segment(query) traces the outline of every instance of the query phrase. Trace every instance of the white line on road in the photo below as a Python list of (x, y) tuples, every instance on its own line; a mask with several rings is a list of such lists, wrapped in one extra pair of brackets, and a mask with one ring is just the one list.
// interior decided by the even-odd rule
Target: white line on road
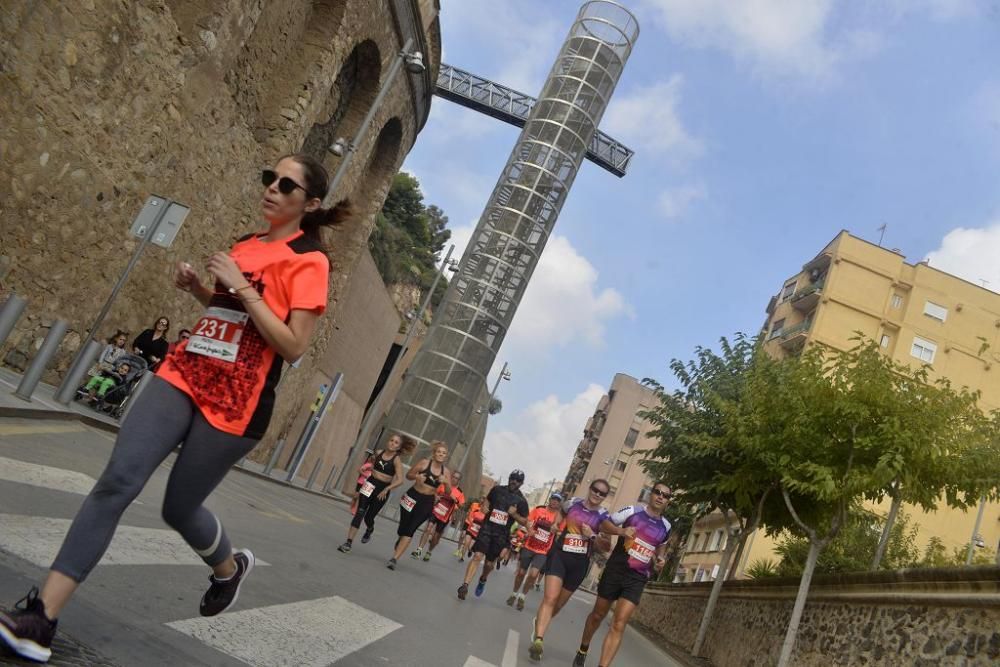
[(216, 649), (256, 667), (294, 666), (299, 667), (325, 667), (404, 626), (338, 596), (313, 600), (251, 609), (209, 618), (196, 618), (166, 623), (169, 627), (191, 636)]
[[(144, 528), (120, 525), (102, 561), (101, 565), (204, 565), (202, 561), (175, 531), (168, 529)], [(42, 517), (8, 514), (0, 514), (0, 549), (47, 569), (52, 562), (62, 543), (71, 524), (71, 520)], [(258, 559), (255, 564), (260, 566), (268, 564)]]
[(519, 639), (519, 633), (511, 629), (508, 632), (506, 644), (501, 665), (501, 667), (517, 667), (517, 659)]
[(489, 663), (474, 656), (470, 655), (462, 667), (497, 667), (493, 663)]
[(49, 466), (25, 462), (0, 456), (0, 480), (19, 483), (76, 494), (87, 495), (96, 483), (95, 479), (85, 474), (77, 472)]

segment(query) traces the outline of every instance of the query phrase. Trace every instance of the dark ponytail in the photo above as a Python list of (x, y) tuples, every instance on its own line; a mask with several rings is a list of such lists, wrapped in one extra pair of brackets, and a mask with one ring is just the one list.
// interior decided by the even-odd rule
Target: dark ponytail
[[(305, 213), (300, 223), (300, 227), (305, 238), (313, 242), (319, 250), (327, 251), (322, 239), (321, 228), (337, 226), (353, 216), (353, 207), (349, 200), (343, 199), (327, 210), (321, 207), (313, 211)], [(325, 199), (328, 191), (329, 177), (327, 170), (321, 163), (314, 158), (305, 154), (297, 153), (284, 156), (278, 160), (290, 159), (300, 164), (303, 169), (305, 183), (308, 198), (314, 198)]]

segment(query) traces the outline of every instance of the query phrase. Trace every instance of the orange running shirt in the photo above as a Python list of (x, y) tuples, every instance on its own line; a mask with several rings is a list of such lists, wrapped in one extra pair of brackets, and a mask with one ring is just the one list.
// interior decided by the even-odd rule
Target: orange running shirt
[(546, 555), (554, 542), (554, 523), (559, 513), (546, 507), (536, 507), (528, 514), (529, 526), (534, 528), (535, 532), (526, 540), (524, 547), (532, 552)]
[[(235, 435), (260, 439), (268, 427), (274, 403), (274, 388), (279, 380), (283, 361), (261, 336), (240, 300), (217, 282), (214, 292), (204, 315), (192, 329), (192, 337), (179, 344), (160, 366), (156, 374), (190, 396), (208, 422), (217, 429)], [(279, 241), (263, 242), (257, 234), (241, 238), (229, 252), (246, 278), (278, 318), (287, 323), (292, 309), (322, 313), (326, 308), (329, 270), (328, 258), (315, 243), (300, 233)]]
[(464, 493), (457, 487), (452, 487), (450, 496), (445, 496), (445, 487), (442, 483), (437, 490), (438, 498), (432, 510), (432, 515), (444, 524), (449, 521), (457, 506), (461, 506), (465, 501)]
[(481, 504), (477, 502), (470, 503), (471, 504), (466, 517), (465, 522), (467, 526), (471, 525), (474, 521), (474, 517), (477, 513), (481, 513)]

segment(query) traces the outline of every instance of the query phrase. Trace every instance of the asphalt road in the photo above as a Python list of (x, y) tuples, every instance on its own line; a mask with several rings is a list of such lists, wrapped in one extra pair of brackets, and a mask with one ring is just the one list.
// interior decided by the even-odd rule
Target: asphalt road
[[(107, 555), (63, 614), (53, 665), (228, 665), (365, 666), (404, 665), (462, 667), (510, 667), (533, 664), (527, 656), (533, 612), (540, 598), (535, 593), (522, 613), (504, 605), (512, 585), (513, 567), (494, 573), (483, 597), (458, 601), (455, 594), (464, 568), (450, 556), (453, 544), (444, 542), (428, 564), (405, 558), (394, 573), (384, 567), (395, 538), (396, 523), (384, 520), (377, 524), (375, 539), (346, 555), (338, 553), (350, 517), (344, 504), (234, 471), (207, 502), (223, 521), (235, 545), (252, 548), (259, 561), (234, 610), (210, 620), (198, 617), (198, 602), (207, 586), (208, 570), (161, 520), (159, 508), (171, 462), (168, 458), (124, 517)], [(32, 584), (40, 581), (84, 495), (101, 471), (112, 447), (112, 435), (72, 422), (0, 418), (0, 606), (11, 606)], [(569, 603), (547, 634), (544, 665), (570, 665), (593, 596), (580, 592)], [(679, 664), (630, 628), (615, 664), (625, 667), (668, 666)], [(19, 664), (1, 655), (0, 664)]]

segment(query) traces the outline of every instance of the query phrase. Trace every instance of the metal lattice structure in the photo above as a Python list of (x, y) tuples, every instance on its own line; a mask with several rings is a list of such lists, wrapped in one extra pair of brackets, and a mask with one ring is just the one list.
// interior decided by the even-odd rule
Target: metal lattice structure
[[(523, 128), (537, 100), (530, 96), (465, 70), (446, 64), (441, 64), (435, 90), (436, 95), (518, 127)], [(591, 141), (585, 157), (620, 178), (625, 175), (634, 152), (623, 144), (598, 130)]]
[(451, 444), (464, 443), (477, 406), (474, 402), (481, 389), (580, 167), (592, 143), (600, 121), (639, 33), (638, 22), (628, 10), (609, 0), (592, 0), (582, 6), (536, 101), (531, 107), (522, 131), (499, 178), (421, 348), (412, 363), (387, 420), (388, 431), (410, 435), (424, 448), (435, 439)]

